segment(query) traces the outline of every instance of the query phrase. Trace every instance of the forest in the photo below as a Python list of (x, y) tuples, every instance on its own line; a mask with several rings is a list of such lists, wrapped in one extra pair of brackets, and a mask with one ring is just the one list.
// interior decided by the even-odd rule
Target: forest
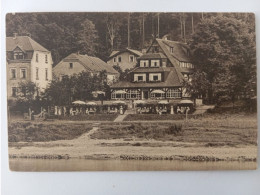
[(141, 50), (148, 47), (154, 38), (161, 38), (166, 35), (172, 40), (176, 41), (187, 42), (195, 31), (199, 22), (204, 18), (214, 15), (213, 13), (137, 13), (113, 13), (97, 12), (95, 13), (18, 13), (6, 15), (6, 36), (13, 36), (13, 33), (18, 33), (18, 35), (28, 35), (46, 48), (51, 51), (55, 67), (59, 61), (73, 52), (79, 52), (85, 54), (96, 56), (106, 61), (112, 50), (120, 49), (128, 47), (134, 49)]
[(6, 36), (13, 36), (13, 32), (19, 35), (27, 35), (31, 37), (46, 48), (51, 51), (54, 63), (53, 67), (61, 60), (73, 52), (77, 52), (98, 57), (105, 61), (113, 50), (122, 49), (128, 47), (134, 49), (141, 50), (147, 48), (155, 38), (163, 38), (165, 35), (170, 40), (183, 42), (188, 44), (191, 50), (191, 59), (196, 68), (195, 72), (192, 76), (192, 82), (184, 84), (188, 92), (195, 97), (201, 96), (213, 103), (219, 102), (225, 100), (230, 100), (234, 101), (239, 98), (251, 98), (256, 96), (256, 55), (255, 32), (255, 16), (251, 13), (140, 13), (111, 13), (99, 12), (91, 13), (88, 12), (84, 13), (18, 13), (6, 15)]

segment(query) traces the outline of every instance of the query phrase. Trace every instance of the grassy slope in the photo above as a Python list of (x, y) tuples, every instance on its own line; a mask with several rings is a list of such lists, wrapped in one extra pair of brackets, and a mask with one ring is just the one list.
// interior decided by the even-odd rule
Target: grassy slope
[(69, 140), (74, 139), (78, 137), (84, 133), (88, 132), (93, 127), (89, 124), (51, 124), (41, 123), (21, 122), (13, 122), (8, 124), (8, 138), (9, 142), (24, 142), (28, 141), (39, 142), (45, 141), (64, 140)]
[[(117, 139), (121, 138), (125, 139), (132, 138), (137, 138), (145, 140), (149, 139), (153, 139), (165, 141), (175, 141), (195, 143), (201, 143), (208, 147), (215, 146), (234, 146), (242, 144), (243, 145), (257, 145), (257, 121), (255, 116), (238, 116), (232, 115), (232, 117), (223, 115), (208, 115), (204, 118), (198, 119), (191, 119), (187, 122), (149, 123), (134, 123), (132, 124), (128, 123), (108, 124), (102, 125), (100, 130), (91, 135), (92, 138), (103, 139)], [(182, 123), (182, 130), (178, 132), (173, 131), (169, 131), (170, 125)]]

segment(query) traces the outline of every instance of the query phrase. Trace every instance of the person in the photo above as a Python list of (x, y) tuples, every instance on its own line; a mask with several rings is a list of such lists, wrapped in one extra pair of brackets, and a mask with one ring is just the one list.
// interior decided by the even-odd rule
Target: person
[(182, 114), (180, 107), (178, 105), (177, 110), (177, 114)]
[(159, 111), (159, 115), (162, 115), (162, 108), (160, 106)]
[(120, 109), (120, 114), (123, 115), (123, 108), (121, 104)]
[(70, 109), (70, 115), (74, 116), (72, 115), (74, 115), (72, 106)]
[(190, 110), (190, 108), (188, 107), (186, 107), (186, 113), (188, 114)]
[(32, 109), (31, 114), (31, 120), (34, 120), (34, 111)]

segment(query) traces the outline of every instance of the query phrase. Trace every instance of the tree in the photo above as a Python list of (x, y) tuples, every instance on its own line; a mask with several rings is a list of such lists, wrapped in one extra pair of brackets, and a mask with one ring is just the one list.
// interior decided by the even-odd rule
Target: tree
[(96, 28), (95, 30), (95, 26), (92, 21), (86, 19), (81, 23), (80, 28), (80, 29), (77, 36), (77, 44), (81, 53), (87, 54), (95, 57), (98, 44), (97, 43), (98, 38)]
[(20, 82), (18, 85), (18, 89), (16, 99), (15, 109), (16, 109), (22, 112), (28, 112), (29, 107), (30, 108), (38, 111), (41, 106), (40, 102), (40, 98), (39, 89), (35, 83), (28, 81), (24, 81), (26, 82)]
[(82, 72), (78, 74), (76, 74), (70, 77), (65, 77), (61, 80), (55, 79), (51, 82), (50, 86), (46, 89), (44, 94), (43, 97), (49, 101), (51, 105), (59, 105), (61, 106), (66, 105), (70, 105), (73, 101), (78, 100), (92, 100), (93, 98), (92, 92), (95, 91), (103, 91), (107, 94), (109, 94), (110, 90), (110, 89), (107, 83), (107, 75), (105, 71), (103, 71), (98, 74), (96, 74), (92, 75), (91, 73), (87, 72)]
[(207, 91), (209, 87), (210, 84), (207, 78), (207, 74), (205, 72), (197, 71), (190, 76), (190, 79), (192, 80), (187, 80), (183, 82), (183, 85), (186, 90), (186, 92), (192, 96), (192, 98), (203, 98), (205, 99), (207, 95)]
[[(210, 101), (216, 101), (224, 94), (231, 99), (233, 99), (239, 96), (243, 96), (246, 92), (246, 86), (247, 84), (253, 76), (250, 67), (255, 67), (255, 57), (256, 53), (255, 48), (255, 38), (254, 31), (251, 31), (252, 27), (251, 24), (247, 24), (243, 19), (235, 17), (231, 15), (218, 15), (205, 18), (198, 25), (189, 44), (193, 54), (193, 62), (199, 71), (206, 73), (207, 79), (210, 84), (207, 89)], [(195, 80), (191, 82), (195, 83)]]
[(129, 80), (128, 76), (130, 75), (128, 74), (130, 71), (131, 70), (127, 69), (123, 71), (120, 66), (116, 65), (112, 67), (115, 69), (118, 73), (119, 71), (120, 76), (119, 74), (119, 81), (124, 81)]

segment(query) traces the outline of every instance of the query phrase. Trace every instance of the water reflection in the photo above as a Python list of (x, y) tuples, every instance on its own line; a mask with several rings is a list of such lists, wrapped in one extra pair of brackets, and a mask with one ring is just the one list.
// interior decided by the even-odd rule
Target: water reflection
[(231, 162), (225, 162), (221, 161), (217, 162), (200, 162), (180, 161), (176, 160), (172, 161), (162, 160), (151, 160), (147, 161), (141, 160), (90, 160), (80, 159), (58, 160), (53, 160), (31, 159), (11, 159), (9, 164), (12, 171), (156, 171), (179, 170), (235, 170), (252, 169), (256, 169), (257, 162), (237, 162), (239, 161)]

